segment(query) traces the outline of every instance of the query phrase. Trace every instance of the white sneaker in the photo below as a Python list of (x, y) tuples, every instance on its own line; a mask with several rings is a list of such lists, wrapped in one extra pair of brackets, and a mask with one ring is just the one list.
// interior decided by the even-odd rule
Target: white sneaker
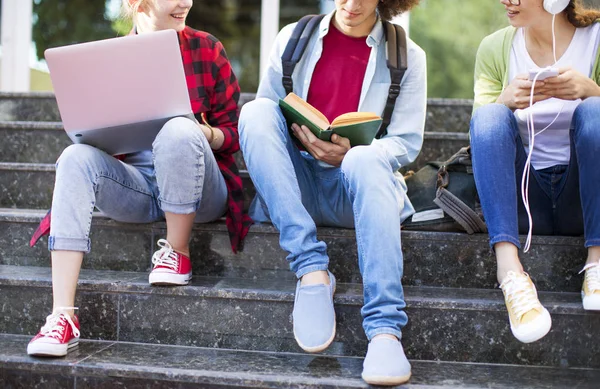
[(600, 310), (600, 261), (586, 265), (579, 274), (585, 272), (585, 275), (581, 293), (582, 296), (583, 306), (585, 310)]
[(500, 286), (504, 294), (505, 302), (509, 315), (511, 330), (514, 336), (520, 341), (524, 343), (530, 343), (538, 340), (545, 336), (551, 328), (552, 322), (549, 312), (541, 304), (538, 298), (536, 289), (529, 276), (525, 273), (518, 273), (510, 271)]

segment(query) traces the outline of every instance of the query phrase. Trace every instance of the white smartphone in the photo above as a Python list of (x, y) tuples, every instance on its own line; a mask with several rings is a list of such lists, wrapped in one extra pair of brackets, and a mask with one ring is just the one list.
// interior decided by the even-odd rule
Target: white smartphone
[(543, 80), (547, 78), (554, 77), (559, 75), (559, 71), (558, 68), (548, 67), (546, 68), (540, 69), (536, 69), (534, 68), (529, 70), (529, 80), (533, 81), (535, 79), (536, 75), (538, 75), (537, 80), (539, 81)]

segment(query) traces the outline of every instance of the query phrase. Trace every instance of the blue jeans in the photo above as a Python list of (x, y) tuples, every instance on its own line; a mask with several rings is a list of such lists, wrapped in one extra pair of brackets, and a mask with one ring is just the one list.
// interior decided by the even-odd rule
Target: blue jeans
[[(571, 157), (568, 165), (559, 165), (537, 171), (532, 167), (529, 188), (529, 200), (533, 223), (533, 233), (540, 235), (585, 235), (585, 247), (600, 245), (600, 197), (597, 192), (600, 175), (597, 160), (600, 149), (600, 98), (588, 98), (580, 104), (574, 113), (570, 130), (571, 148)], [(474, 176), (489, 232), (491, 246), (499, 242), (509, 242), (520, 248), (519, 233), (526, 233), (529, 227), (520, 192), (521, 179), (527, 157), (513, 112), (502, 104), (490, 104), (477, 109), (472, 117), (470, 130)]]
[(164, 125), (153, 143), (153, 150), (128, 155), (125, 161), (121, 161), (92, 146), (75, 144), (65, 148), (57, 163), (55, 187), (53, 195), (49, 249), (89, 252), (91, 247), (89, 236), (93, 211), (95, 207), (112, 219), (123, 222), (146, 223), (162, 219), (165, 212), (180, 214), (196, 213), (196, 222), (207, 222), (221, 217), (226, 210), (227, 188), (206, 138), (195, 122), (182, 117), (172, 119)]
[(255, 185), (258, 195), (251, 207), (250, 214), (256, 222), (271, 221), (280, 232), (280, 246), (287, 251), (291, 269), (299, 278), (308, 273), (328, 269), (328, 260), (325, 243), (317, 239), (317, 225), (350, 228), (355, 227), (360, 268), (364, 286), (363, 327), (368, 338), (385, 333), (401, 337), (401, 329), (407, 322), (402, 284), (403, 264), (400, 237), (401, 212), (405, 209), (403, 190), (384, 151), (372, 146), (353, 147), (346, 155), (340, 168), (324, 166), (306, 152), (300, 152), (292, 140), (286, 122), (277, 104), (268, 99), (260, 98), (243, 106), (239, 121), (240, 143), (250, 175)]

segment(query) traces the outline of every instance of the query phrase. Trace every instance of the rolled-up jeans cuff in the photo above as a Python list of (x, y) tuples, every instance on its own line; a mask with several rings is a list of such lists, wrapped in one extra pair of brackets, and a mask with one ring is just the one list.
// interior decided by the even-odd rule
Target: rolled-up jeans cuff
[(586, 239), (585, 242), (585, 247), (587, 248), (596, 246), (600, 246), (600, 239)]
[(297, 278), (299, 279), (303, 276), (309, 273), (319, 271), (327, 271), (328, 267), (328, 263), (324, 263), (326, 264), (321, 264), (311, 265), (304, 267), (300, 269), (295, 273)]
[(159, 205), (162, 211), (177, 214), (184, 215), (191, 214), (196, 212), (198, 207), (198, 202), (195, 202), (183, 204), (176, 204), (167, 202), (159, 199)]
[(502, 242), (506, 242), (514, 244), (519, 250), (521, 247), (521, 245), (518, 239), (512, 236), (506, 234), (503, 234), (490, 238), (490, 243), (489, 243), (491, 251), (495, 253), (494, 246), (496, 244)]
[(91, 243), (90, 239), (70, 238), (66, 238), (50, 236), (48, 242), (48, 249), (51, 251), (75, 251), (80, 252), (89, 253), (91, 249)]
[(396, 336), (400, 341), (402, 337), (402, 333), (398, 329), (390, 327), (379, 327), (381, 328), (376, 328), (371, 330), (367, 333), (366, 334), (369, 341), (371, 341), (373, 337), (378, 336), (376, 335), (386, 334)]

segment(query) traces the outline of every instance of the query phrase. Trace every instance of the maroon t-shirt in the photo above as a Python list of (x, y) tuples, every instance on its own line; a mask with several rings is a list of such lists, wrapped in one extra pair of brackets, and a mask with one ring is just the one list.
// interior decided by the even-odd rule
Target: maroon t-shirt
[(355, 38), (347, 36), (337, 29), (332, 22), (327, 35), (323, 39), (323, 48), (322, 55), (317, 63), (313, 73), (307, 98), (307, 102), (323, 113), (330, 122), (338, 116), (345, 113), (358, 111), (362, 85), (371, 49), (366, 42), (366, 37)]

